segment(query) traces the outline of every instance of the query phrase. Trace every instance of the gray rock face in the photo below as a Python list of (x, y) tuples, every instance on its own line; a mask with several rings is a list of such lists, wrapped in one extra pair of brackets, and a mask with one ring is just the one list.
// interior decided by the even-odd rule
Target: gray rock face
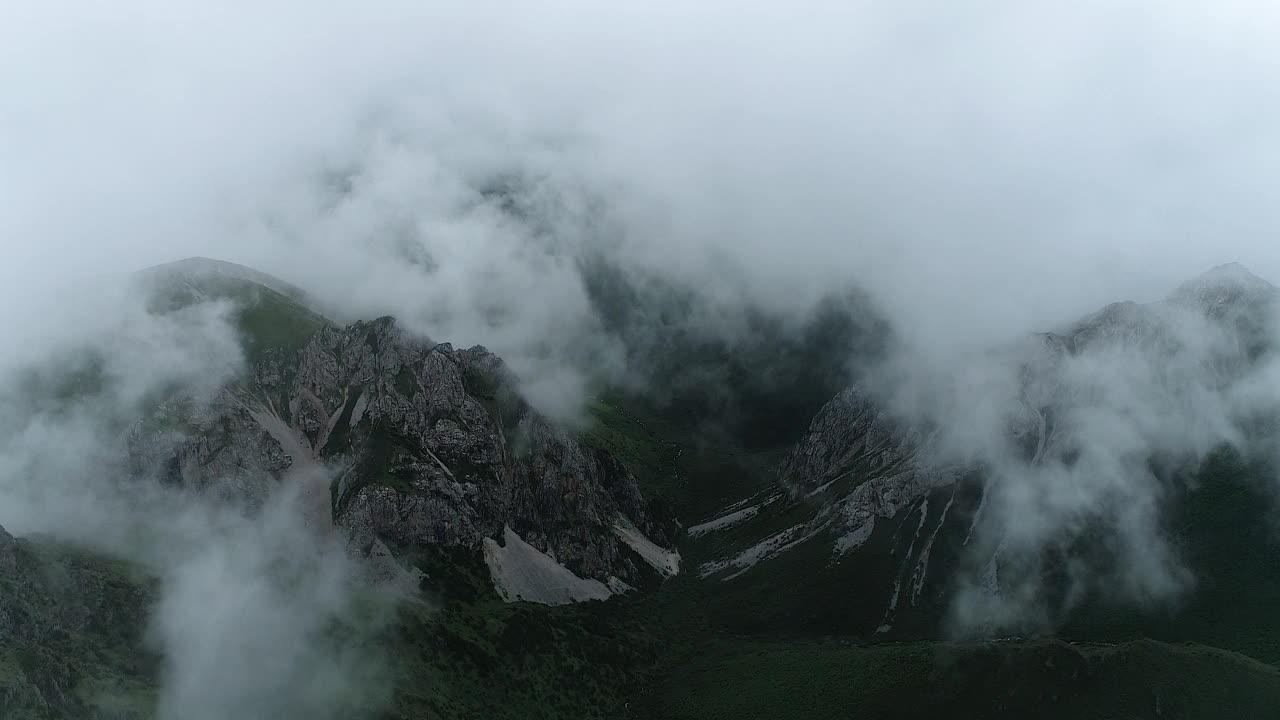
[[(1280, 291), (1237, 265), (1219, 267), (1182, 286), (1165, 301), (1147, 304), (1117, 302), (1058, 331), (1039, 334), (994, 352), (985, 360), (1014, 372), (1008, 379), (1014, 392), (999, 402), (1009, 456), (1000, 460), (1033, 466), (1049, 462), (1068, 462), (1086, 449), (1074, 423), (1098, 407), (1107, 407), (1119, 417), (1130, 408), (1106, 397), (1118, 389), (1133, 390), (1133, 382), (1146, 382), (1143, 412), (1184, 413), (1199, 397), (1229, 392), (1263, 353), (1273, 350), (1271, 330)], [(942, 466), (930, 431), (891, 415), (866, 388), (852, 387), (838, 394), (817, 413), (804, 437), (792, 448), (781, 467), (780, 483), (794, 499), (805, 499), (818, 506), (809, 522), (780, 535), (772, 544), (785, 549), (826, 529), (837, 533), (837, 554), (857, 546), (869, 536), (875, 518), (888, 518), (982, 466)]]
[(1170, 296), (1169, 301), (1173, 303), (1198, 306), (1211, 315), (1218, 315), (1240, 306), (1273, 299), (1278, 289), (1269, 282), (1253, 274), (1238, 263), (1229, 263), (1214, 268), (1181, 286)]
[(782, 467), (782, 483), (796, 493), (823, 500), (828, 504), (817, 516), (818, 522), (855, 541), (869, 532), (869, 524), (878, 517), (890, 517), (934, 488), (954, 480), (957, 474), (952, 469), (935, 467), (926, 461), (929, 439), (885, 413), (860, 387), (851, 387), (837, 395), (818, 412), (805, 436), (789, 453)]
[[(1131, 531), (1136, 527), (1159, 527), (1191, 499), (1185, 477), (1225, 443), (1274, 442), (1280, 403), (1274, 389), (1276, 289), (1236, 270), (1211, 272), (1163, 301), (1149, 304), (1117, 303), (1059, 329), (954, 360), (937, 376), (922, 373), (892, 387), (856, 386), (843, 390), (822, 407), (780, 466), (777, 487), (759, 488), (694, 523), (689, 533), (713, 558), (698, 565), (699, 575), (752, 602), (762, 586), (796, 588), (778, 611), (761, 611), (761, 616), (824, 631), (835, 624), (865, 638), (908, 639), (953, 632), (981, 634), (998, 630), (1040, 630), (1099, 597), (1117, 603), (1115, 588), (1161, 550), (1153, 533)], [(1161, 565), (1147, 576), (1158, 592), (1181, 581), (1181, 567)], [(839, 602), (842, 611), (809, 622), (813, 607)], [(1083, 579), (1062, 591), (1063, 567)]]
[(802, 440), (789, 452), (782, 469), (783, 480), (805, 490), (811, 491), (855, 473), (868, 475), (913, 464), (916, 453), (913, 440), (907, 429), (884, 412), (858, 387), (851, 387), (841, 392), (818, 412)]
[(283, 477), (301, 469), (324, 469), (330, 485), (308, 489), (316, 506), (311, 511), (350, 533), (353, 544), (368, 553), (380, 539), (392, 547), (447, 545), (480, 548), (485, 538), (500, 539), (506, 527), (583, 578), (606, 581), (612, 576), (633, 584), (645, 574), (642, 561), (611, 529), (620, 516), (658, 543), (670, 546), (673, 528), (651, 515), (633, 476), (609, 453), (582, 444), (526, 406), (501, 360), (481, 347), (462, 350), (408, 336), (389, 317), (344, 328), (324, 327), (298, 353), (267, 352), (246, 380), (225, 389), (206, 412), (185, 416), (181, 407), (165, 409), (179, 423), (140, 423), (129, 441), (135, 470), (229, 497), (260, 499)]

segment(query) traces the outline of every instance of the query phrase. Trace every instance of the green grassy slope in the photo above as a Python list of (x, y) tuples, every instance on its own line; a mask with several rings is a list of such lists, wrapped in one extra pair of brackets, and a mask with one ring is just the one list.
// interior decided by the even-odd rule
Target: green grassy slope
[(1202, 646), (1139, 641), (1114, 646), (1072, 645), (1054, 641), (993, 643), (962, 645), (932, 642), (861, 647), (834, 641), (772, 641), (734, 638), (717, 640), (670, 668), (661, 684), (637, 703), (650, 717), (674, 720), (746, 720), (791, 717), (815, 720), (845, 718), (1270, 718), (1280, 706), (1280, 670), (1233, 653)]
[(154, 598), (155, 586), (134, 567), (47, 539), (17, 540), (15, 570), (0, 577), (0, 717), (16, 720), (24, 718), (78, 718), (98, 716), (127, 719), (151, 717), (160, 660), (144, 644), (147, 610)]
[(162, 275), (151, 279), (149, 306), (153, 312), (166, 313), (200, 302), (215, 300), (228, 301), (233, 304), (232, 320), (240, 333), (246, 356), (251, 362), (260, 359), (267, 350), (274, 349), (287, 353), (300, 349), (315, 332), (328, 323), (327, 319), (306, 305), (300, 296), (288, 294), (242, 278), (214, 275), (202, 277), (182, 277), (170, 278)]

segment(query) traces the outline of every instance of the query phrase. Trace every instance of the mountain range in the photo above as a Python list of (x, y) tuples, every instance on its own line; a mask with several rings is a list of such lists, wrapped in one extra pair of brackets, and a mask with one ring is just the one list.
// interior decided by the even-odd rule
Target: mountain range
[[(1215, 268), (1154, 303), (1117, 302), (1075, 322), (932, 366), (918, 365), (868, 299), (855, 291), (827, 303), (799, 329), (745, 308), (746, 340), (701, 337), (676, 323), (655, 339), (648, 318), (697, 302), (596, 269), (591, 291), (607, 327), (650, 374), (647, 383), (598, 388), (580, 427), (553, 422), (523, 398), (519, 376), (484, 346), (461, 349), (414, 334), (389, 316), (342, 325), (329, 319), (303, 290), (253, 269), (197, 257), (144, 271), (131, 278), (155, 317), (177, 317), (192, 307), (223, 304), (244, 356), (232, 378), (208, 392), (169, 386), (113, 420), (103, 475), (248, 517), (291, 517), (299, 527), (270, 541), (269, 586), (307, 586), (313, 547), (335, 547), (345, 569), (341, 608), (307, 631), (308, 641), (339, 655), (360, 652), (336, 695), (342, 717), (441, 718), (1270, 717), (1280, 704), (1279, 539), (1273, 517), (1280, 408), (1275, 321), (1280, 290), (1235, 264)], [(148, 718), (173, 711), (171, 686), (182, 673), (154, 639), (157, 623), (172, 622), (172, 576), (118, 549), (46, 535), (17, 538), (0, 530), (0, 718)], [(12, 400), (45, 415), (92, 403), (113, 380), (94, 363), (74, 363), (74, 373), (42, 373)], [(289, 674), (272, 698), (237, 707), (237, 717), (312, 717), (313, 687)], [(232, 694), (206, 671), (212, 696)]]

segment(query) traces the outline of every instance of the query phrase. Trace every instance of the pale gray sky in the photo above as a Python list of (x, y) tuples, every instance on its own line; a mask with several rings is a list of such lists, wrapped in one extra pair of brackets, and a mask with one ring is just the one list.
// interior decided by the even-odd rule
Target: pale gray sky
[[(1280, 11), (1259, 2), (1090, 1), (590, 3), (264, 1), (209, 4), (128, 0), (110, 4), (11, 3), (0, 12), (0, 276), (11, 294), (36, 284), (200, 254), (253, 264), (355, 307), (423, 315), (427, 307), (455, 310), (438, 333), (467, 335), (478, 308), (498, 305), (521, 325), (551, 334), (583, 312), (571, 266), (548, 259), (525, 230), (475, 210), (475, 186), (499, 171), (537, 175), (564, 202), (547, 210), (563, 259), (600, 239), (583, 236), (575, 203), (601, 203), (620, 257), (673, 269), (783, 308), (850, 279), (870, 287), (909, 331), (944, 345), (977, 332), (1003, 334), (1079, 314), (1115, 298), (1149, 299), (1213, 264), (1235, 260), (1279, 281), (1280, 127), (1274, 83)], [(440, 267), (429, 281), (399, 261), (405, 245), (426, 249)], [(354, 174), (349, 194), (335, 203), (332, 177)], [(495, 341), (480, 330), (460, 341)]]

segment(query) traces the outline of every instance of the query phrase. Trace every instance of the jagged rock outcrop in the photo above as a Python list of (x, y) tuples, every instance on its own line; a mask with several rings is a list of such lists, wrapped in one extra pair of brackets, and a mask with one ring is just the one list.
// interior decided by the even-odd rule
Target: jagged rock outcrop
[[(1021, 461), (1034, 466), (1053, 456), (1060, 458), (1079, 451), (1076, 439), (1058, 424), (1076, 409), (1106, 401), (1099, 396), (1126, 384), (1124, 373), (1152, 384), (1156, 392), (1177, 400), (1197, 385), (1216, 392), (1239, 380), (1257, 358), (1271, 347), (1269, 333), (1280, 291), (1238, 265), (1222, 265), (1179, 287), (1167, 300), (1148, 304), (1116, 302), (1060, 331), (1043, 333), (1003, 349), (983, 360), (1015, 369), (1014, 390), (1003, 407), (1010, 446), (1022, 449)], [(922, 447), (928, 443), (919, 430), (893, 418), (856, 387), (841, 393), (818, 414), (806, 435), (789, 456), (782, 475), (791, 482), (818, 488), (840, 474), (853, 473), (874, 481), (885, 469), (919, 470)], [(914, 482), (914, 475), (907, 471), (896, 483), (923, 493), (931, 485)]]
[(927, 452), (929, 438), (886, 413), (862, 388), (855, 386), (842, 391), (818, 412), (802, 440), (788, 454), (781, 468), (781, 482), (795, 493), (813, 497), (826, 505), (816, 518), (823, 526), (834, 523), (833, 530), (842, 535), (839, 550), (850, 549), (869, 534), (870, 524), (878, 517), (890, 517), (934, 488), (955, 479), (956, 470), (931, 465)]
[[(702, 567), (704, 576), (738, 568), (721, 578), (730, 580), (751, 566), (817, 537), (833, 543), (836, 558), (866, 543), (883, 519), (894, 519), (892, 535), (905, 537), (901, 569), (891, 592), (895, 604), (904, 576), (919, 594), (933, 542), (945, 520), (957, 525), (958, 543), (967, 547), (983, 516), (992, 482), (1032, 474), (1049, 465), (1064, 474), (1095, 451), (1109, 454), (1088, 467), (1128, 468), (1141, 473), (1152, 456), (1168, 455), (1171, 462), (1203, 455), (1220, 442), (1234, 440), (1245, 421), (1236, 416), (1241, 384), (1271, 355), (1279, 290), (1235, 265), (1219, 267), (1180, 287), (1164, 301), (1146, 304), (1117, 302), (1060, 330), (1033, 335), (978, 357), (978, 375), (990, 383), (978, 393), (941, 396), (936, 401), (983, 403), (982, 413), (967, 415), (963, 406), (905, 416), (891, 412), (883, 394), (858, 385), (839, 393), (816, 414), (807, 431), (782, 462), (778, 482), (789, 502), (764, 494), (695, 526), (699, 534), (754, 521), (772, 534), (757, 536), (758, 543)], [(964, 454), (952, 452), (967, 428), (952, 427), (965, 422), (991, 423), (976, 430), (990, 447)], [(1162, 425), (1134, 428), (1126, 424), (1153, 415), (1165, 421)], [(767, 514), (799, 523), (778, 531)], [(1001, 529), (984, 550), (999, 557)], [(1099, 438), (1100, 427), (1124, 428), (1113, 437)], [(995, 559), (988, 559), (988, 576), (996, 586)], [(951, 507), (958, 493), (965, 498), (965, 510)], [(1259, 400), (1253, 392), (1245, 405), (1253, 412)], [(905, 509), (920, 523), (899, 521)], [(1109, 497), (1107, 487), (1094, 484), (1100, 498)], [(940, 491), (940, 506), (926, 501)], [(917, 404), (928, 406), (935, 399), (924, 396)]]
[(129, 441), (135, 470), (152, 473), (168, 481), (230, 497), (261, 498), (285, 476), (304, 470), (325, 479), (307, 491), (312, 514), (332, 519), (364, 553), (383, 554), (382, 542), (394, 547), (441, 545), (480, 548), (486, 539), (502, 539), (506, 528), (582, 578), (620, 586), (637, 584), (653, 571), (616, 528), (620, 520), (668, 547), (674, 530), (668, 522), (651, 514), (632, 474), (608, 452), (584, 444), (531, 409), (521, 398), (502, 361), (482, 347), (461, 350), (408, 335), (390, 317), (344, 327), (323, 326), (297, 351), (269, 349), (253, 365), (251, 375), (225, 389), (208, 408), (199, 412), (175, 402), (136, 428)]

